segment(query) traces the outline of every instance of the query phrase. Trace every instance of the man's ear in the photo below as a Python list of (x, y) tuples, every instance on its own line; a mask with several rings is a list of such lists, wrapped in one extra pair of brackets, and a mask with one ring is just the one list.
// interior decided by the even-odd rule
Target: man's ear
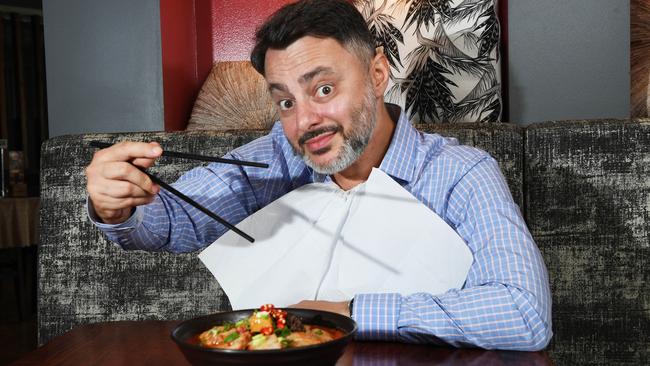
[(385, 91), (387, 87), (390, 76), (390, 67), (387, 59), (383, 52), (383, 48), (378, 48), (375, 55), (372, 60), (370, 64), (370, 74), (375, 94), (375, 97), (383, 99)]

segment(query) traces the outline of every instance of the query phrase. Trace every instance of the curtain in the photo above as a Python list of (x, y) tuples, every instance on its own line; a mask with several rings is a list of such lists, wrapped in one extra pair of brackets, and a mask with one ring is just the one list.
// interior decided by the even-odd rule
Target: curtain
[[(8, 151), (15, 151), (22, 155), (23, 174), (28, 192), (20, 192), (35, 196), (39, 193), (39, 160), (41, 143), (48, 138), (46, 103), (43, 28), (42, 16), (0, 12), (0, 139), (8, 139)], [(5, 168), (11, 165), (6, 160)]]

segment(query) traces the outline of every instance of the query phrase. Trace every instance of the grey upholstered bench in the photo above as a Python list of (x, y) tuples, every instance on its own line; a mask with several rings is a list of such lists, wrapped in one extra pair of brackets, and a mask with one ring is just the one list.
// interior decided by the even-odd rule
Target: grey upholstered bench
[[(479, 147), (491, 153), (500, 163), (515, 200), (520, 206), (548, 266), (553, 296), (553, 328), (555, 335), (549, 349), (550, 356), (559, 364), (648, 364), (650, 360), (650, 182), (650, 121), (604, 120), (542, 123), (523, 128), (507, 124), (468, 124), (421, 126), (425, 130), (456, 137), (463, 143)], [(264, 131), (231, 132), (132, 133), (64, 136), (49, 140), (42, 147), (41, 178), (42, 191), (41, 232), (42, 243), (39, 249), (39, 286), (38, 303), (39, 343), (43, 343), (79, 324), (111, 320), (182, 319), (230, 309), (228, 301), (218, 284), (194, 254), (178, 255), (124, 251), (107, 242), (86, 218), (84, 169), (94, 152), (85, 143), (93, 139), (112, 141), (126, 139), (159, 141), (166, 149), (196, 152), (218, 156), (261, 135)], [(197, 162), (163, 159), (152, 170), (170, 183)]]

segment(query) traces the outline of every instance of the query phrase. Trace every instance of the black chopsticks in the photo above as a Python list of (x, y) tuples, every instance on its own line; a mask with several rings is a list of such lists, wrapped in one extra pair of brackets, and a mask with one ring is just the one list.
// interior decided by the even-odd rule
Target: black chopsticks
[[(136, 167), (140, 170), (148, 176), (149, 176), (152, 181), (168, 191), (199, 210), (208, 216), (225, 226), (250, 242), (252, 243), (256, 240), (250, 236), (225, 220), (174, 188), (156, 176), (146, 171), (143, 167)], [(191, 154), (177, 152), (163, 151), (163, 156), (177, 157), (196, 160), (216, 162), (231, 164), (268, 168), (268, 164), (250, 162), (228, 159), (223, 159)], [(90, 141), (89, 143), (91, 147), (100, 148), (104, 148), (112, 146), (112, 144), (98, 141)]]
[[(219, 158), (215, 157), (186, 153), (171, 151), (164, 150), (161, 156), (181, 158), (193, 160), (212, 162), (231, 164), (245, 166), (257, 167), (264, 168), (268, 168), (269, 164), (229, 159)], [(108, 148), (114, 144), (104, 142), (96, 141), (91, 141), (90, 146), (98, 148)]]
[(225, 226), (231, 230), (238, 234), (250, 242), (253, 243), (255, 239), (228, 222), (224, 219), (210, 211), (190, 198), (174, 188), (170, 185), (166, 183), (156, 176), (148, 172), (142, 167), (138, 167), (141, 171), (148, 175), (152, 180), (154, 182), (159, 185), (166, 190), (175, 195), (202, 212)]

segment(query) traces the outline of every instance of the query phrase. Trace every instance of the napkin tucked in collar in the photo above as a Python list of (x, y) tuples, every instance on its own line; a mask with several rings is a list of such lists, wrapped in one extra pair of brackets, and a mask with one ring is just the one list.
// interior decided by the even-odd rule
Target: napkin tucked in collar
[(473, 259), (471, 252), (461, 237), (435, 213), (420, 202), (381, 170), (374, 168), (368, 180), (350, 191), (343, 191), (333, 183), (314, 183), (303, 186), (283, 196), (239, 223), (237, 227), (257, 239), (252, 244), (231, 231), (226, 233), (202, 252), (199, 257), (219, 282), (231, 302), (233, 310), (257, 307), (264, 303), (286, 306), (308, 299), (336, 301), (348, 300), (358, 293), (400, 293), (404, 295), (419, 292), (438, 294), (463, 286)]

